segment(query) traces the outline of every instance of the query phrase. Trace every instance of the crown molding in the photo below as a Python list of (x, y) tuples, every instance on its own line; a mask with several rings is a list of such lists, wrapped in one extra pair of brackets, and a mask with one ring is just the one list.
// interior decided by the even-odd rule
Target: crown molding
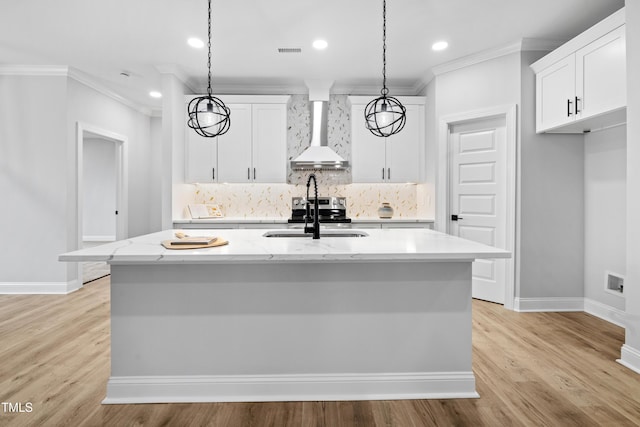
[(117, 101), (130, 108), (151, 117), (152, 111), (150, 108), (142, 106), (120, 95), (109, 89), (99, 82), (87, 74), (81, 71), (71, 67), (70, 66), (68, 76), (73, 79), (82, 84), (116, 101)]
[[(293, 95), (308, 95), (309, 89), (303, 82), (270, 84), (247, 84), (241, 81), (223, 81), (213, 85), (213, 93), (219, 95), (280, 95), (284, 94)], [(337, 83), (332, 86), (330, 94), (359, 95), (374, 95), (380, 93), (381, 86), (377, 84)], [(414, 96), (420, 94), (420, 90), (425, 88), (431, 78), (427, 80), (419, 80), (409, 86), (391, 85), (390, 90), (394, 96)], [(202, 89), (192, 90), (193, 94), (205, 93), (206, 91)]]
[(551, 51), (561, 45), (562, 42), (555, 40), (536, 39), (524, 38), (499, 47), (486, 50), (457, 59), (431, 68), (434, 76), (436, 76), (453, 71), (477, 64), (507, 55), (524, 51)]
[(105, 86), (94, 78), (79, 70), (68, 66), (46, 65), (0, 65), (0, 75), (13, 76), (55, 76), (71, 78), (84, 85), (130, 108), (151, 117), (152, 111), (150, 108), (142, 106), (118, 94)]
[(5, 65), (0, 65), (0, 75), (19, 76), (68, 76), (69, 71), (69, 67), (65, 66), (47, 65), (18, 65), (9, 64)]
[(424, 95), (426, 92), (426, 88), (431, 81), (433, 80), (434, 76), (435, 75), (431, 72), (427, 72), (422, 78), (417, 80), (414, 85), (413, 84), (412, 90), (415, 95)]
[(240, 83), (234, 83), (224, 84), (215, 84), (213, 90), (214, 94), (227, 95), (231, 95), (235, 94), (240, 95), (276, 95), (289, 94), (293, 95), (298, 94), (307, 94), (308, 90), (306, 86), (296, 84), (292, 85), (282, 84), (248, 85)]
[(550, 51), (554, 50), (560, 46), (565, 43), (565, 41), (549, 39), (525, 38), (521, 40), (521, 51)]
[(198, 93), (197, 87), (194, 86), (187, 75), (184, 71), (179, 65), (175, 64), (162, 64), (155, 67), (157, 71), (161, 74), (169, 74), (175, 76), (179, 81), (185, 85), (185, 87), (193, 93)]

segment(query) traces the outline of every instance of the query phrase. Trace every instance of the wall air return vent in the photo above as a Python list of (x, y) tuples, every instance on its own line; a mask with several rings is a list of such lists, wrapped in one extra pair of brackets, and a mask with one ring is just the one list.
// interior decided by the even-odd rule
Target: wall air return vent
[(301, 53), (303, 49), (299, 48), (278, 48), (278, 52), (281, 53)]
[(624, 281), (624, 277), (622, 275), (608, 271), (606, 271), (605, 282), (605, 289), (609, 292), (620, 295), (623, 294)]

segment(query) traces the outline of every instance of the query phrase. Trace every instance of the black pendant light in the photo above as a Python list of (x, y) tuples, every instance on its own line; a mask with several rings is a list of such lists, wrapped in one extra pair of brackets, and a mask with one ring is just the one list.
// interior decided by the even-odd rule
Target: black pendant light
[(207, 95), (195, 98), (188, 104), (188, 116), (189, 114), (188, 126), (196, 131), (200, 136), (212, 138), (226, 133), (230, 127), (230, 110), (219, 98), (212, 96), (211, 79), (211, 0), (208, 0), (208, 82)]
[(404, 128), (406, 121), (406, 109), (396, 97), (388, 96), (389, 91), (386, 86), (386, 0), (383, 0), (383, 87), (381, 91), (381, 96), (369, 102), (366, 107), (364, 113), (367, 128), (375, 135), (379, 137), (387, 137), (399, 132)]

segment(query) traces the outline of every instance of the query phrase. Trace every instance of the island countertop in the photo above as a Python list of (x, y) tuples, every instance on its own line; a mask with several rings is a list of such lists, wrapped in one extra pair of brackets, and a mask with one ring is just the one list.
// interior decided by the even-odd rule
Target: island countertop
[(177, 230), (167, 230), (63, 254), (58, 257), (60, 261), (71, 262), (104, 261), (113, 264), (259, 263), (280, 262), (319, 262), (326, 261), (343, 262), (391, 261), (419, 261), (472, 260), (482, 258), (509, 258), (511, 252), (427, 229), (365, 229), (366, 237), (332, 237), (322, 233), (320, 240), (314, 240), (309, 237), (265, 237), (266, 229), (191, 229), (184, 232), (191, 236), (218, 236), (229, 241), (228, 245), (218, 247), (181, 250), (166, 249), (161, 245), (161, 241), (173, 239)]

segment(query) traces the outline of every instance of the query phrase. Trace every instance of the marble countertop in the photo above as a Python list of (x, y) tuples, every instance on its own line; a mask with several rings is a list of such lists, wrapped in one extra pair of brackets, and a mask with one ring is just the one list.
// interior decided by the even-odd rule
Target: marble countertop
[(70, 262), (105, 261), (114, 264), (232, 263), (309, 262), (333, 261), (338, 262), (405, 261), (470, 260), (481, 258), (510, 258), (510, 252), (427, 229), (366, 229), (367, 237), (331, 237), (326, 235), (317, 240), (306, 237), (268, 238), (263, 236), (267, 229), (246, 229), (219, 230), (209, 229), (191, 229), (184, 232), (192, 236), (218, 236), (230, 241), (225, 246), (187, 250), (166, 250), (161, 244), (162, 240), (173, 239), (176, 230), (167, 230), (59, 255), (59, 260)]
[[(218, 223), (222, 224), (233, 223), (269, 223), (278, 224), (287, 223), (288, 218), (276, 217), (224, 217), (220, 218), (192, 219), (188, 218), (184, 219), (174, 219), (173, 224), (196, 224), (200, 223), (204, 224), (211, 223)], [(367, 218), (351, 218), (353, 224), (362, 223), (431, 223), (435, 220), (426, 218), (397, 218), (383, 219), (375, 217), (371, 217)]]

